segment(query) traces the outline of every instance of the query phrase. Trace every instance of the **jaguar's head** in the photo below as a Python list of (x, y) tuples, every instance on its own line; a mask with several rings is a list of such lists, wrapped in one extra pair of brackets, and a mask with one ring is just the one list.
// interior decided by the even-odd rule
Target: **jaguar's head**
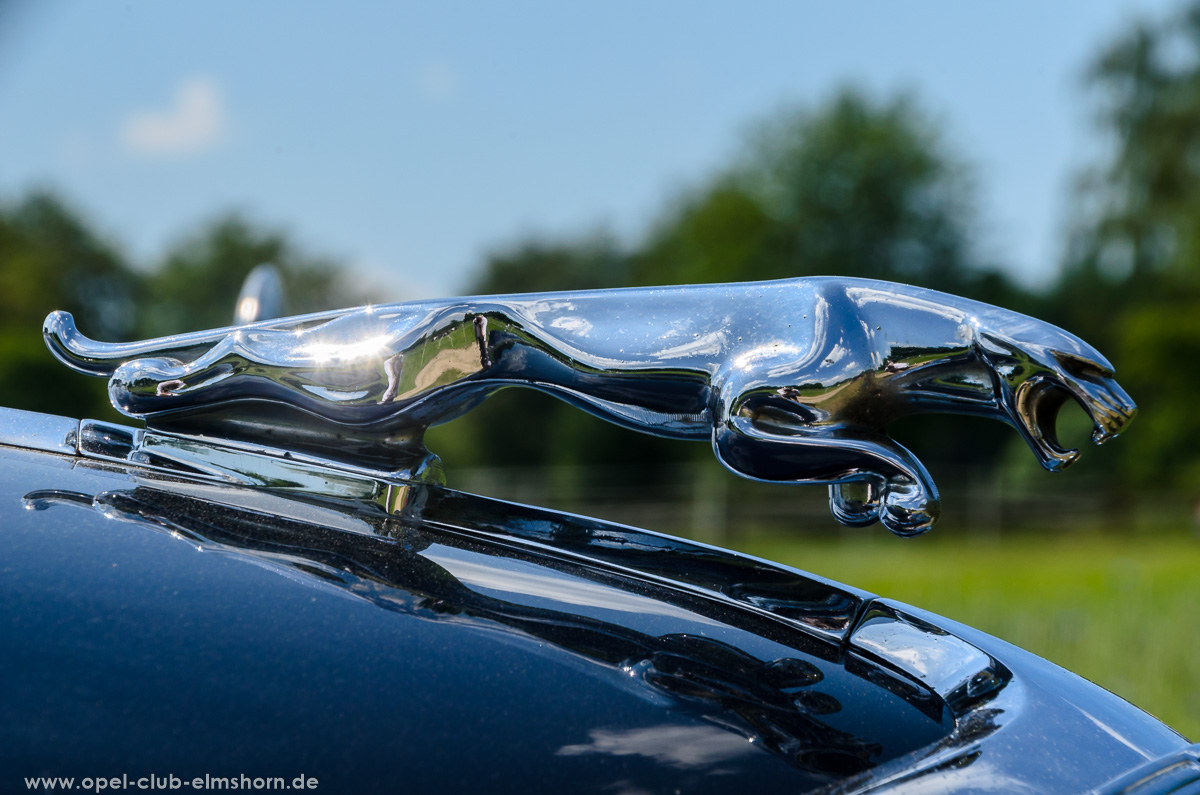
[(1094, 427), (1091, 437), (1097, 444), (1104, 443), (1122, 431), (1137, 413), (1136, 404), (1114, 379), (1113, 367), (1103, 355), (1079, 338), (1055, 326), (1027, 317), (1004, 312), (1003, 322), (992, 324), (986, 315), (976, 319), (976, 344), (981, 356), (995, 375), (996, 400), (1006, 419), (1018, 429), (1045, 468), (1054, 471), (1066, 468), (1080, 456), (1078, 450), (1065, 448), (1059, 441), (1056, 426), (1059, 409), (1071, 398), (1088, 414)]

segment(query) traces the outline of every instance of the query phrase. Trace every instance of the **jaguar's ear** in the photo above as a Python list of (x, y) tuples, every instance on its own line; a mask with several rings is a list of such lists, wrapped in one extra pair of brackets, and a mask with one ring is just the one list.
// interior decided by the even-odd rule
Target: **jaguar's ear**
[(1010, 356), (1016, 352), (1016, 346), (1010, 339), (982, 330), (976, 330), (974, 341), (975, 346), (984, 353), (993, 356)]

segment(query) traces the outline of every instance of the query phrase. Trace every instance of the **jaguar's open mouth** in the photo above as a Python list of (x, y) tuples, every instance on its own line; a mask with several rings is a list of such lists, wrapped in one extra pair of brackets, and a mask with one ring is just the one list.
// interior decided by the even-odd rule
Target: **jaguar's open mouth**
[(1136, 414), (1137, 406), (1114, 380), (1105, 378), (1097, 382), (1085, 381), (1064, 382), (1044, 376), (1031, 379), (1020, 384), (1015, 393), (1015, 417), (1017, 426), (1044, 467), (1052, 471), (1063, 469), (1077, 460), (1080, 454), (1078, 450), (1064, 447), (1058, 439), (1057, 420), (1060, 409), (1071, 398), (1079, 404), (1091, 419), (1094, 427), (1091, 437), (1095, 443), (1102, 444), (1120, 433)]

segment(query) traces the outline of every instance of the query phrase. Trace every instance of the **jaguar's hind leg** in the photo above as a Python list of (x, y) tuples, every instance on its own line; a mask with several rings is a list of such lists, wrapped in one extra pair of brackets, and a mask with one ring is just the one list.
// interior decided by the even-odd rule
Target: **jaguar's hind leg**
[(716, 424), (712, 441), (719, 461), (739, 475), (763, 481), (831, 484), (831, 510), (839, 521), (858, 526), (878, 520), (897, 535), (912, 536), (928, 530), (941, 511), (937, 489), (922, 464), (907, 450), (882, 433), (868, 429), (798, 424), (790, 429), (773, 422), (769, 428), (756, 424), (752, 417), (734, 416)]

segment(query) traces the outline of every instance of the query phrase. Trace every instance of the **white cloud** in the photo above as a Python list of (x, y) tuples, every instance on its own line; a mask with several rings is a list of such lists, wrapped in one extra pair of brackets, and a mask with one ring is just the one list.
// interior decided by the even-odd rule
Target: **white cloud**
[(126, 149), (139, 155), (170, 156), (193, 154), (212, 147), (228, 135), (228, 123), (220, 87), (213, 79), (205, 77), (193, 77), (182, 82), (177, 86), (171, 105), (165, 109), (141, 110), (131, 113), (123, 122), (120, 131), (121, 140)]
[(565, 745), (556, 752), (559, 756), (575, 756), (589, 754), (608, 754), (616, 756), (638, 755), (652, 758), (663, 764), (682, 769), (696, 769), (708, 767), (747, 754), (754, 754), (758, 749), (748, 738), (716, 727), (698, 726), (659, 726), (624, 730), (594, 729), (590, 731), (591, 743)]
[(458, 88), (458, 77), (456, 72), (450, 64), (440, 61), (430, 61), (421, 65), (417, 74), (417, 86), (421, 93), (429, 99), (439, 102), (446, 102), (453, 98)]

